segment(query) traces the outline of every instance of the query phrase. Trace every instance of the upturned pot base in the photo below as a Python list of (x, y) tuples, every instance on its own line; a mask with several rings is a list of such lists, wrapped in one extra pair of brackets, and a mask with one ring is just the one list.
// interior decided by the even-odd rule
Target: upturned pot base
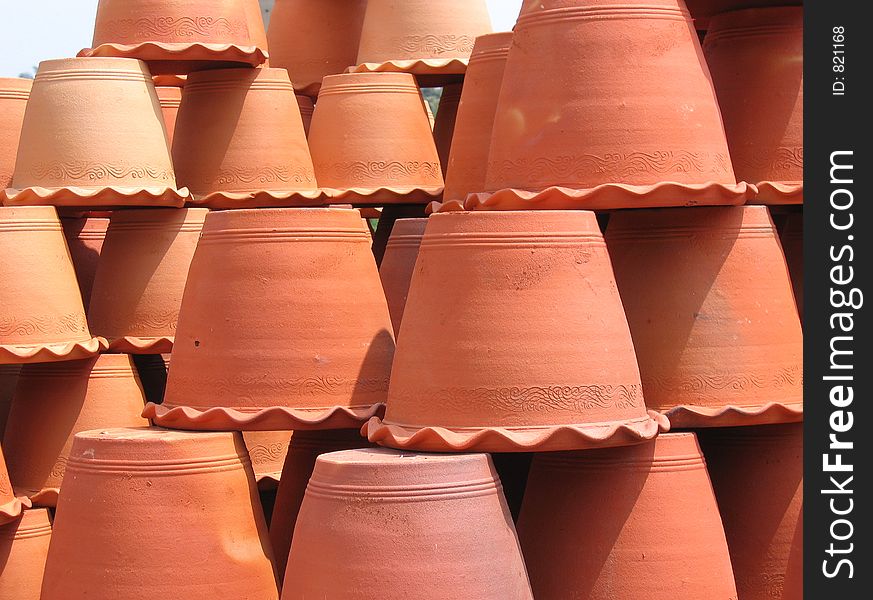
[(98, 188), (67, 187), (56, 188), (29, 187), (31, 188), (0, 190), (0, 199), (5, 206), (50, 206), (63, 207), (104, 208), (109, 209), (131, 207), (162, 207), (181, 208), (190, 197), (188, 189), (156, 188), (102, 187)]
[(62, 342), (42, 344), (0, 345), (0, 364), (17, 364), (40, 363), (76, 360), (90, 358), (108, 349), (109, 345), (106, 339), (99, 337), (93, 337), (88, 341)]
[(793, 403), (770, 403), (763, 405), (742, 407), (738, 406), (725, 406), (716, 408), (691, 405), (681, 405), (664, 412), (673, 427), (682, 429), (691, 428), (749, 426), (799, 422), (803, 420), (803, 402)]
[(268, 54), (263, 50), (254, 46), (242, 46), (234, 44), (196, 43), (168, 43), (151, 41), (134, 44), (121, 44), (109, 43), (81, 50), (78, 57), (111, 57), (134, 58), (148, 62), (153, 75), (176, 74), (212, 68), (224, 68), (236, 66), (259, 66), (267, 60)]

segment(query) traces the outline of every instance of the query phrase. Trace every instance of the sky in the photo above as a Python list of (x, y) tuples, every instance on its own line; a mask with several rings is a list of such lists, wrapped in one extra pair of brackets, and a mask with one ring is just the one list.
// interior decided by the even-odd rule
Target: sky
[[(2, 0), (3, 9), (0, 13), (6, 24), (0, 36), (0, 76), (16, 77), (25, 72), (30, 72), (41, 60), (73, 56), (81, 49), (90, 46), (95, 14), (98, 0)], [(486, 0), (490, 10), (495, 31), (510, 30), (514, 24), (523, 0)]]

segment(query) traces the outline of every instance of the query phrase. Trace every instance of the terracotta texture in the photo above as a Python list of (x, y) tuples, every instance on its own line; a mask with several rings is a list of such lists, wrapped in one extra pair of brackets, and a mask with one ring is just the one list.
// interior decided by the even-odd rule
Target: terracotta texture
[(423, 218), (417, 219), (398, 219), (395, 223), (388, 241), (379, 271), (389, 310), (395, 335), (399, 332), (410, 284), (418, 255), (422, 239), (428, 220)]
[(0, 364), (0, 442), (2, 442), (11, 405), (11, 403), (21, 366), (17, 364)]
[(171, 352), (188, 271), (208, 210), (199, 208), (177, 210), (154, 209), (118, 211), (112, 216), (95, 278), (88, 315), (89, 325), (95, 333), (108, 339), (111, 351), (135, 354), (158, 354)]
[(0, 571), (0, 600), (40, 600), (40, 591), (45, 563), (51, 537), (51, 523), (48, 509), (43, 509), (26, 510), (21, 518), (0, 528), (0, 555), (3, 567)]
[(97, 268), (98, 261), (104, 242), (109, 222), (109, 218), (97, 217), (83, 217), (79, 218), (62, 218), (61, 222), (85, 309), (89, 306), (92, 287)]
[(317, 596), (352, 600), (372, 598), (433, 600), (460, 597), (517, 600), (533, 598), (512, 521), (493, 465), (488, 455), (431, 455), (403, 453), (382, 449), (362, 449), (324, 454), (317, 459), (298, 517), (283, 586), (282, 600), (302, 599)]
[(308, 136), (314, 110), (314, 102), (310, 97), (298, 94), (297, 93), (296, 97), (301, 116), (305, 134)]
[(81, 51), (81, 55), (137, 58), (148, 62), (151, 70), (157, 74), (168, 73), (172, 74), (243, 63), (253, 67), (262, 63), (267, 59), (266, 35), (257, 0), (128, 0), (100, 0), (98, 6), (92, 48)]
[(780, 238), (791, 278), (795, 300), (801, 320), (803, 320), (804, 265), (803, 246), (803, 212), (789, 215), (780, 233)]
[(321, 187), (333, 189), (334, 201), (358, 204), (414, 203), (432, 200), (442, 194), (443, 180), (437, 151), (418, 88), (413, 77), (406, 74), (377, 73), (373, 74), (346, 74), (325, 77), (313, 116), (309, 142), (317, 179)]
[(639, 362), (647, 405), (668, 415), (672, 424), (678, 427), (731, 426), (801, 421), (802, 417), (802, 334), (786, 266), (767, 207), (723, 207), (621, 212), (611, 215), (606, 237)]
[(19, 137), (26, 107), (32, 84), (32, 80), (19, 78), (0, 78), (0, 190), (10, 186), (16, 160), (16, 153), (19, 143)]
[(452, 84), (443, 87), (433, 129), (434, 138), (440, 161), (441, 168), (444, 174), (447, 168), (463, 84)]
[(755, 184), (758, 189), (756, 202), (766, 204), (798, 204), (803, 202), (803, 7), (776, 7), (731, 12), (719, 15), (712, 19), (703, 47), (716, 89), (729, 145), (734, 170), (738, 179)]
[(173, 157), (180, 181), (191, 189), (197, 203), (212, 207), (235, 208), (312, 202), (319, 194), (299, 107), (293, 88), (285, 70), (261, 68), (217, 70), (191, 73), (185, 86), (173, 144)]
[(6, 204), (52, 204), (62, 206), (181, 206), (187, 195), (187, 190), (176, 190), (176, 182), (158, 100), (150, 74), (145, 64), (137, 60), (110, 58), (72, 58), (44, 61), (39, 65), (24, 118), (14, 175), (4, 198)]
[(301, 93), (311, 97), (317, 97), (324, 76), (344, 73), (347, 68), (355, 64), (367, 0), (277, 0), (274, 4), (267, 33), (269, 42), (271, 66), (287, 69), (296, 89)]
[(176, 121), (181, 101), (182, 93), (181, 87), (171, 86), (157, 86), (156, 92), (162, 112), (168, 143), (172, 146), (174, 135)]
[(444, 198), (448, 200), (464, 200), (469, 193), (484, 191), (493, 124), (506, 61), (512, 40), (511, 31), (480, 36), (476, 40), (465, 77), (453, 133), (453, 139), (445, 174), (445, 189)]
[(164, 405), (147, 407), (148, 414), (159, 425), (192, 429), (269, 430), (354, 427), (379, 412), (386, 397), (394, 345), (389, 314), (368, 239), (356, 209), (264, 209), (209, 213), (191, 267), (183, 299)]
[(74, 440), (46, 565), (41, 600), (152, 600), (158, 598), (184, 598), (188, 600), (212, 600), (217, 597), (262, 600), (277, 600), (278, 594), (266, 528), (246, 450), (240, 435), (231, 432), (209, 434), (141, 428), (92, 431), (78, 434)]
[(464, 73), (476, 37), (492, 31), (486, 0), (444, 0), (438, 3), (427, 0), (406, 0), (400, 3), (393, 0), (368, 0), (357, 58), (358, 71), (402, 71), (424, 76), (444, 76)]
[(702, 204), (742, 204), (750, 194), (750, 187), (736, 182), (714, 90), (683, 0), (647, 0), (645, 4), (616, 4), (611, 0), (541, 0), (520, 15), (507, 61), (495, 118), (485, 189), (498, 195), (476, 199), (490, 208), (509, 210), (521, 208), (578, 208), (601, 209)]
[(322, 431), (296, 431), (288, 446), (288, 452), (281, 473), (281, 479), (270, 524), (270, 537), (280, 581), (284, 579), (285, 572), (294, 529), (307, 486), (318, 456), (325, 453), (371, 446), (366, 439), (362, 438), (357, 430), (326, 430)]
[(24, 510), (31, 507), (31, 503), (29, 499), (25, 497), (17, 497), (13, 489), (8, 473), (2, 448), (0, 448), (0, 526), (4, 525), (18, 519)]
[(253, 431), (243, 433), (244, 442), (247, 448), (259, 489), (275, 489), (279, 483), (282, 470), (292, 434), (292, 431)]
[(699, 31), (705, 31), (710, 25), (711, 18), (721, 13), (751, 8), (761, 8), (779, 6), (802, 6), (802, 0), (685, 0), (687, 7), (691, 14), (695, 27)]
[(647, 413), (634, 350), (602, 236), (593, 213), (581, 211), (526, 211), (512, 212), (436, 214), (430, 217), (423, 237), (401, 325), (384, 420), (372, 419), (365, 429), (370, 440), (386, 446), (432, 451), (543, 451), (638, 443), (653, 438), (667, 421)]
[(27, 365), (22, 369), (9, 417), (4, 444), (11, 479), (17, 494), (29, 496), (35, 505), (55, 507), (65, 471), (74, 434), (91, 429), (111, 427), (148, 425), (147, 421), (140, 417), (144, 402), (143, 392), (130, 356), (105, 354), (96, 358), (41, 365)]
[(745, 600), (801, 600), (803, 552), (803, 423), (794, 424), (710, 429), (699, 432), (700, 443), (704, 453), (725, 529), (739, 597)]
[(82, 300), (60, 222), (54, 207), (5, 207), (0, 209), (0, 256), (4, 256), (0, 268), (0, 364), (68, 360), (92, 356), (106, 347), (106, 341), (92, 337), (88, 329)]
[(645, 598), (649, 600), (674, 600), (679, 597), (700, 600), (735, 600), (737, 596), (725, 535), (702, 454), (693, 433), (661, 434), (655, 441), (637, 446), (572, 453), (537, 454), (534, 458), (517, 528), (535, 596), (542, 600), (569, 598), (606, 600), (614, 598)]

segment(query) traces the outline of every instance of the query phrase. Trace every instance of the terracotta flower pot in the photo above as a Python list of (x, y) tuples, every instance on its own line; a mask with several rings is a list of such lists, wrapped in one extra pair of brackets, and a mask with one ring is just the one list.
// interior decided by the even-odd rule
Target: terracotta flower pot
[(399, 331), (411, 280), (422, 239), (428, 220), (424, 218), (416, 219), (398, 219), (395, 223), (388, 241), (382, 262), (379, 268), (380, 276), (390, 312), (395, 336)]
[(240, 435), (228, 432), (207, 434), (143, 428), (83, 432), (75, 436), (55, 522), (40, 600), (152, 600), (156, 598), (184, 598), (188, 600), (211, 600), (217, 597), (262, 600), (277, 600), (278, 594), (266, 528), (246, 450)]
[(442, 171), (445, 172), (447, 167), (463, 85), (459, 83), (448, 85), (443, 88), (433, 129), (433, 133)]
[(1, 443), (4, 435), (13, 396), (21, 366), (17, 364), (0, 364), (0, 441)]
[(394, 346), (389, 314), (368, 240), (356, 209), (264, 209), (209, 213), (191, 266), (182, 303), (164, 405), (147, 407), (147, 415), (160, 425), (188, 429), (242, 430), (271, 430), (354, 427), (380, 411), (386, 396)]
[(803, 423), (783, 425), (710, 429), (699, 432), (700, 443), (704, 453), (727, 537), (739, 598), (746, 600), (800, 600), (803, 593), (791, 592), (802, 588), (803, 540), (802, 532), (803, 494)]
[(96, 428), (149, 425), (147, 421), (140, 417), (144, 403), (143, 391), (130, 356), (105, 354), (92, 359), (40, 365), (26, 365), (21, 371), (10, 414), (4, 443), (11, 480), (17, 493), (31, 498), (35, 505), (52, 507), (56, 505), (74, 434)]
[(253, 431), (243, 433), (243, 438), (248, 451), (259, 490), (275, 489), (279, 484), (283, 466), (293, 431)]
[(444, 170), (446, 183), (444, 196), (445, 200), (464, 200), (469, 193), (483, 191), (485, 187), (485, 182), (492, 131), (504, 69), (512, 40), (512, 32), (501, 32), (477, 37), (468, 66), (453, 134), (453, 140), (448, 162)]
[(364, 449), (329, 453), (318, 457), (298, 517), (283, 586), (282, 600), (302, 599), (314, 596), (349, 599), (379, 598), (384, 600), (466, 598), (533, 599), (515, 531), (491, 459), (486, 455), (431, 455), (403, 453), (382, 449)]
[(136, 60), (111, 58), (72, 58), (41, 62), (36, 75), (24, 118), (14, 175), (3, 199), (6, 204), (51, 204), (61, 206), (181, 206), (188, 195), (187, 190), (177, 188), (158, 99), (146, 64)]
[(19, 519), (0, 528), (0, 554), (3, 558), (3, 567), (0, 571), (0, 600), (40, 600), (40, 592), (46, 558), (48, 553), (52, 528), (48, 509), (26, 510)]
[(309, 140), (316, 175), (320, 186), (334, 190), (328, 193), (335, 203), (378, 204), (427, 202), (442, 194), (443, 181), (437, 150), (425, 113), (419, 90), (412, 75), (377, 73), (373, 74), (346, 74), (325, 77), (313, 116)]
[(134, 354), (152, 354), (169, 353), (172, 349), (182, 296), (190, 264), (208, 211), (200, 208), (177, 210), (151, 209), (117, 212), (112, 216), (95, 278), (88, 318), (89, 324), (93, 331), (109, 340), (110, 351)]
[(791, 278), (796, 305), (802, 322), (803, 318), (803, 291), (804, 271), (803, 248), (803, 212), (789, 215), (780, 233), (780, 238)]
[(737, 596), (725, 535), (702, 454), (692, 432), (661, 435), (655, 441), (637, 446), (572, 453), (543, 453), (535, 455), (518, 524), (518, 531), (535, 597), (543, 600), (569, 598), (605, 600), (613, 598), (645, 598), (649, 600), (673, 600), (680, 597), (698, 600), (734, 600)]
[(751, 8), (761, 8), (779, 6), (802, 6), (802, 0), (685, 0), (687, 7), (691, 14), (695, 27), (699, 31), (706, 31), (710, 26), (710, 20), (715, 16), (721, 13)]
[(16, 151), (18, 147), (21, 128), (26, 106), (32, 85), (32, 80), (17, 78), (0, 78), (0, 190), (10, 186), (16, 160)]
[(477, 196), (472, 206), (506, 210), (525, 208), (573, 208), (604, 209), (705, 204), (743, 204), (752, 190), (735, 179), (717, 102), (700, 46), (682, 0), (646, 0), (645, 4), (616, 3), (611, 0), (540, 0), (519, 16), (508, 57), (495, 117), (485, 189), (498, 194)]
[(273, 8), (267, 33), (271, 52), (270, 59), (272, 66), (287, 69), (296, 89), (301, 93), (311, 97), (317, 97), (324, 76), (344, 73), (348, 67), (355, 64), (367, 0), (277, 0)]
[(172, 147), (177, 116), (181, 101), (182, 93), (181, 87), (171, 86), (157, 86), (156, 91), (162, 113), (168, 142)]
[(731, 12), (719, 15), (712, 19), (703, 47), (711, 71), (723, 117), (734, 170), (739, 180), (755, 184), (758, 190), (755, 202), (766, 204), (799, 204), (803, 202), (803, 7), (776, 7)]
[(264, 68), (217, 70), (191, 73), (184, 89), (173, 146), (173, 157), (180, 181), (191, 189), (198, 204), (226, 208), (312, 203), (319, 195), (298, 103), (285, 70)]
[(196, 70), (234, 65), (241, 63), (251, 66), (259, 65), (267, 59), (266, 35), (257, 0), (186, 0), (100, 0), (98, 6), (92, 48), (84, 50), (79, 55), (136, 58), (147, 62), (154, 73), (185, 73)]
[(92, 337), (88, 330), (81, 296), (59, 219), (54, 208), (48, 207), (0, 207), (0, 254), (3, 258), (0, 268), (0, 364), (69, 360), (91, 356), (107, 346), (106, 340)]
[(423, 237), (401, 325), (384, 420), (372, 419), (364, 429), (370, 440), (386, 446), (431, 451), (474, 450), (492, 452), (545, 451), (631, 444), (651, 439), (667, 421), (647, 413), (632, 343), (603, 239), (593, 213), (581, 211), (526, 211), (491, 213), (446, 213), (431, 216)]
[(445, 0), (441, 2), (426, 0), (408, 0), (401, 2), (390, 0), (368, 0), (357, 57), (358, 71), (395, 71), (413, 73), (422, 78), (422, 85), (440, 85), (452, 80), (452, 76), (463, 75), (476, 38), (492, 31), (486, 0)]
[(322, 431), (297, 431), (291, 439), (281, 473), (281, 478), (270, 523), (270, 537), (280, 582), (283, 581), (294, 529), (307, 486), (318, 456), (325, 453), (360, 448), (370, 446), (366, 439), (361, 437), (358, 430), (326, 430)]
[(802, 335), (786, 266), (767, 207), (725, 207), (619, 212), (612, 215), (605, 235), (640, 366), (647, 406), (666, 413), (674, 427), (716, 427), (802, 421)]
[(109, 218), (99, 217), (83, 217), (79, 218), (62, 218), (61, 222), (85, 309), (88, 308), (99, 257), (103, 246), (109, 222)]
[[(19, 518), (24, 510), (31, 507), (31, 501), (25, 497), (17, 497), (14, 492), (8, 473), (2, 448), (0, 448), (0, 526), (7, 524)], [(0, 569), (1, 574), (4, 569)]]
[(301, 116), (305, 134), (308, 136), (314, 110), (314, 103), (311, 97), (297, 94), (296, 97)]

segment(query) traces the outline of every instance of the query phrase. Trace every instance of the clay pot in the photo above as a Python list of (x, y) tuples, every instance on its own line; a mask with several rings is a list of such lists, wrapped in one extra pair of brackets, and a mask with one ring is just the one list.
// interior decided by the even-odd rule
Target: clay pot
[(490, 201), (487, 207), (505, 210), (521, 208), (581, 208), (598, 209), (705, 204), (742, 204), (750, 194), (750, 187), (736, 182), (715, 95), (696, 35), (682, 0), (649, 0), (645, 6), (601, 0), (540, 0), (521, 13), (515, 29), (496, 112), (485, 189), (503, 192)]
[[(25, 497), (17, 497), (13, 489), (7, 470), (4, 454), (2, 448), (0, 448), (0, 526), (4, 525), (18, 519), (24, 510), (31, 507), (31, 501)], [(0, 574), (2, 574), (3, 569), (0, 569)]]
[(442, 171), (445, 172), (447, 168), (463, 84), (451, 84), (443, 88), (433, 129), (433, 133)]
[(573, 453), (543, 453), (535, 455), (517, 528), (535, 596), (539, 599), (575, 598), (604, 600), (612, 598), (731, 600), (737, 597), (725, 535), (702, 454), (693, 433), (661, 434), (655, 441), (635, 446)]
[(804, 271), (803, 248), (803, 212), (789, 215), (780, 233), (780, 239), (791, 279), (796, 304), (802, 323), (803, 317), (803, 291)]
[(273, 8), (267, 33), (270, 47), (271, 66), (287, 69), (296, 89), (301, 93), (311, 97), (317, 97), (324, 76), (344, 73), (348, 67), (355, 64), (367, 0), (277, 0)]
[(428, 221), (425, 217), (417, 219), (398, 219), (395, 223), (388, 241), (383, 259), (379, 269), (380, 276), (390, 312), (395, 336), (399, 331), (411, 280), (422, 239)]
[(424, 78), (422, 85), (439, 85), (451, 80), (452, 75), (463, 75), (476, 38), (492, 31), (486, 0), (445, 0), (441, 2), (426, 0), (407, 0), (401, 3), (393, 0), (368, 0), (357, 57), (358, 71), (396, 71), (412, 73)]
[(802, 335), (786, 266), (767, 207), (725, 207), (619, 212), (612, 215), (605, 235), (639, 362), (648, 407), (666, 413), (675, 427), (717, 427), (802, 421)]
[(523, 501), (532, 460), (535, 453), (493, 453), (491, 456), (501, 481), (508, 506), (514, 522), (517, 522)]
[(296, 97), (301, 116), (305, 134), (308, 136), (314, 110), (314, 102), (310, 97), (298, 94), (297, 93)]
[(0, 255), (3, 259), (0, 269), (0, 364), (70, 360), (92, 356), (106, 347), (106, 341), (91, 336), (86, 322), (82, 299), (59, 219), (53, 207), (2, 207), (0, 211)]
[(22, 368), (9, 417), (4, 445), (7, 454), (10, 477), (17, 493), (30, 497), (35, 505), (55, 507), (75, 433), (91, 429), (111, 427), (149, 425), (140, 415), (144, 402), (143, 392), (130, 356), (105, 354), (91, 359), (41, 365), (27, 365)]
[(481, 36), (477, 38), (468, 66), (453, 134), (453, 140), (448, 162), (444, 170), (446, 179), (444, 198), (448, 200), (463, 200), (470, 193), (484, 190), (492, 130), (505, 65), (512, 39), (511, 31)]
[(48, 509), (25, 510), (22, 517), (11, 523), (0, 527), (0, 555), (3, 567), (0, 571), (0, 600), (40, 600), (40, 591), (45, 563), (48, 552), (52, 528)]
[(758, 189), (757, 204), (801, 204), (803, 200), (803, 7), (777, 7), (730, 12), (713, 18), (703, 46), (718, 96), (735, 173), (738, 179), (755, 184)]
[(33, 80), (16, 78), (0, 78), (0, 190), (10, 185), (15, 164), (20, 132), (25, 110)]
[(217, 70), (192, 73), (184, 89), (173, 146), (173, 155), (180, 182), (191, 188), (197, 203), (213, 207), (234, 208), (298, 203), (318, 196), (318, 189), (298, 104), (286, 70), (262, 68)]
[(289, 444), (293, 431), (253, 431), (243, 433), (243, 438), (248, 451), (259, 490), (275, 489), (279, 483), (283, 465), (288, 451)]
[(208, 68), (232, 66), (241, 63), (253, 67), (265, 62), (267, 55), (266, 34), (257, 0), (176, 0), (169, 2), (162, 0), (100, 0), (98, 6), (92, 48), (84, 50), (79, 55), (135, 58), (148, 62), (151, 72), (176, 74)]
[(360, 436), (358, 430), (325, 430), (323, 431), (297, 431), (291, 439), (281, 473), (281, 478), (270, 525), (270, 537), (280, 582), (283, 581), (294, 529), (307, 486), (318, 456), (325, 453), (371, 446), (368, 442)]
[(41, 600), (87, 600), (178, 598), (205, 600), (218, 597), (277, 600), (278, 594), (266, 528), (246, 450), (240, 435), (228, 432), (207, 434), (144, 428), (82, 432), (75, 437), (56, 519), (45, 571)]
[(145, 395), (146, 401), (158, 404), (162, 403), (165, 392), (171, 354), (141, 354), (137, 355), (131, 355)]
[(220, 430), (271, 430), (354, 427), (379, 412), (386, 397), (394, 347), (389, 314), (368, 240), (356, 209), (264, 209), (209, 213), (191, 267), (183, 299), (164, 405), (147, 407), (147, 415), (160, 425), (178, 428)]
[(150, 354), (169, 353), (172, 349), (182, 296), (190, 264), (208, 211), (200, 208), (177, 210), (150, 209), (146, 210), (118, 211), (112, 216), (95, 278), (88, 318), (92, 330), (109, 340), (110, 351), (134, 354)]
[(423, 237), (403, 317), (384, 421), (373, 418), (364, 429), (370, 440), (386, 446), (431, 451), (478, 451), (497, 452), (544, 451), (639, 443), (656, 436), (660, 425), (646, 410), (634, 351), (603, 239), (593, 213), (581, 211), (526, 211), (493, 213), (444, 213), (431, 216)]
[(698, 433), (711, 478), (728, 542), (739, 598), (746, 600), (801, 599), (803, 594), (789, 591), (802, 589), (803, 546), (802, 541), (803, 485), (803, 423), (783, 425), (707, 429)]
[(181, 87), (165, 86), (156, 87), (156, 92), (160, 105), (163, 117), (168, 142), (172, 147), (177, 116), (181, 101), (182, 91)]
[(2, 441), (6, 426), (13, 396), (21, 366), (17, 364), (9, 364), (11, 365), (0, 364), (0, 443)]
[(103, 246), (109, 222), (109, 218), (97, 217), (82, 217), (78, 218), (62, 218), (61, 222), (85, 309), (88, 308), (99, 257)]
[(176, 182), (157, 96), (147, 66), (140, 61), (114, 58), (70, 58), (42, 62), (36, 75), (24, 118), (14, 175), (4, 198), (6, 204), (51, 204), (61, 206), (181, 206), (187, 196), (187, 190), (176, 190)]
[(317, 180), (322, 187), (333, 189), (333, 203), (374, 204), (427, 202), (441, 195), (443, 183), (438, 154), (415, 79), (408, 74), (346, 74), (325, 77), (313, 117), (309, 141)]
[[(317, 596), (350, 599), (378, 598), (386, 600), (465, 598), (496, 598), (516, 600), (533, 598), (512, 521), (493, 465), (488, 455), (429, 455), (404, 453), (383, 449), (358, 449), (325, 454), (318, 457), (298, 517), (283, 586), (282, 600), (302, 599)], [(469, 528), (475, 522), (475, 532)]]
[(695, 27), (699, 31), (706, 31), (710, 26), (710, 19), (719, 14), (749, 8), (761, 8), (779, 6), (802, 6), (802, 0), (685, 0), (687, 7), (691, 14)]

